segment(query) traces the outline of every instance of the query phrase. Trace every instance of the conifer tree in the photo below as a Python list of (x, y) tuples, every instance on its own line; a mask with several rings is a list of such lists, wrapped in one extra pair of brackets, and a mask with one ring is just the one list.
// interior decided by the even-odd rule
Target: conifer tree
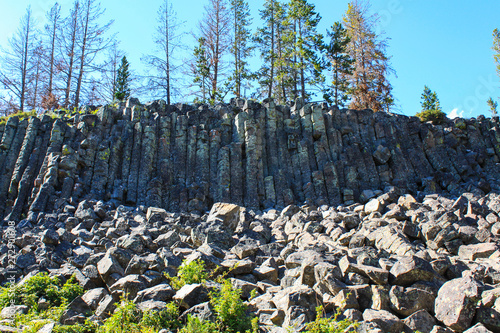
[(492, 49), (494, 50), (494, 58), (496, 66), (497, 75), (500, 77), (500, 30), (498, 29), (494, 29), (493, 34), (493, 45)]
[(286, 19), (286, 5), (276, 0), (265, 0), (264, 7), (260, 12), (260, 16), (264, 23), (262, 27), (257, 30), (254, 40), (259, 51), (263, 62), (261, 67), (258, 71), (259, 84), (262, 90), (260, 95), (269, 98), (275, 98), (278, 103), (286, 102), (290, 73), (286, 73), (289, 66), (291, 56), (292, 57), (290, 48), (291, 40), (288, 28), (289, 25)]
[(327, 35), (330, 39), (329, 44), (324, 44), (323, 49), (327, 62), (326, 66), (332, 73), (332, 85), (325, 90), (324, 98), (329, 102), (333, 102), (335, 106), (340, 107), (345, 105), (349, 97), (349, 85), (347, 79), (349, 75), (352, 75), (354, 61), (347, 52), (347, 46), (350, 42), (350, 38), (347, 33), (347, 31), (340, 22), (335, 22), (330, 31), (327, 31)]
[(210, 82), (210, 70), (211, 72), (210, 64), (208, 60), (206, 50), (205, 39), (202, 37), (198, 39), (198, 45), (194, 49), (194, 53), (195, 63), (191, 67), (191, 71), (194, 77), (194, 83), (198, 85), (199, 89), (195, 102), (200, 102), (205, 103), (209, 101), (208, 97), (209, 91), (208, 93)]
[(348, 9), (344, 17), (344, 25), (351, 40), (348, 46), (348, 52), (351, 58), (355, 60), (355, 65), (351, 75), (349, 77), (349, 81), (351, 92), (351, 100), (350, 107), (354, 109), (371, 109), (374, 111), (388, 111), (394, 100), (391, 93), (392, 87), (388, 80), (388, 75), (394, 72), (389, 63), (389, 58), (386, 53), (387, 39), (380, 40), (380, 36), (375, 33), (374, 28), (377, 18), (375, 15), (368, 16), (369, 5), (361, 0), (355, 0), (348, 4)]
[(497, 114), (497, 112), (498, 102), (494, 101), (491, 97), (487, 100), (488, 107), (489, 105), (490, 111), (492, 116), (496, 116)]
[(422, 111), (428, 111), (432, 110), (441, 111), (440, 103), (438, 98), (436, 92), (433, 92), (428, 86), (424, 86), (424, 91), (421, 96), (421, 101)]
[(315, 12), (315, 6), (307, 2), (307, 0), (290, 0), (288, 14), (293, 33), (292, 32), (293, 40), (294, 68), (298, 72), (293, 77), (294, 95), (297, 96), (297, 85), (300, 85), (300, 95), (305, 101), (308, 97), (306, 90), (306, 86), (310, 86), (324, 81), (322, 74), (322, 67), (317, 53), (321, 48), (323, 36), (317, 32), (317, 26), (321, 20), (321, 16)]
[(115, 98), (120, 101), (126, 100), (130, 95), (130, 77), (129, 64), (125, 56), (123, 56), (120, 67), (118, 69), (114, 95)]
[(251, 55), (253, 47), (249, 43), (251, 39), (251, 34), (249, 26), (251, 25), (252, 21), (250, 14), (250, 9), (247, 1), (241, 0), (231, 0), (231, 10), (233, 18), (233, 25), (234, 31), (233, 44), (230, 51), (234, 59), (233, 69), (233, 73), (230, 78), (233, 88), (233, 92), (236, 97), (240, 97), (242, 88), (245, 84), (245, 81), (251, 79), (252, 75), (248, 67), (248, 62), (247, 60)]

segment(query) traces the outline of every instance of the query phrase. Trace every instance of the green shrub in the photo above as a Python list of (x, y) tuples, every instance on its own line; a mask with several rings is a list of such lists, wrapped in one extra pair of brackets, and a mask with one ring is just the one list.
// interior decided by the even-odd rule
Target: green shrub
[(333, 333), (356, 332), (355, 328), (359, 325), (347, 319), (339, 321), (337, 320), (340, 315), (340, 310), (337, 311), (333, 317), (329, 318), (325, 318), (323, 315), (323, 307), (319, 306), (316, 310), (317, 314), (315, 321), (311, 322), (306, 325), (306, 333)]
[(171, 277), (167, 275), (170, 280), (171, 286), (176, 290), (181, 289), (184, 285), (188, 284), (201, 283), (205, 281), (208, 276), (208, 272), (206, 271), (204, 261), (200, 259), (191, 261), (189, 264), (183, 264), (179, 267), (178, 272), (176, 277)]
[(157, 330), (164, 328), (169, 329), (175, 329), (180, 327), (180, 323), (178, 319), (179, 315), (179, 308), (177, 304), (173, 303), (168, 303), (166, 309), (159, 311), (148, 311), (144, 312), (141, 320), (140, 324), (146, 327), (152, 327)]
[(216, 315), (216, 323), (219, 331), (231, 333), (232, 332), (243, 332), (251, 328), (251, 319), (245, 314), (247, 307), (241, 298), (241, 289), (234, 289), (229, 279), (224, 279), (222, 282), (221, 289), (210, 294), (210, 303), (212, 306)]
[(178, 333), (218, 333), (218, 331), (215, 324), (211, 322), (207, 321), (203, 321), (198, 318), (199, 317), (194, 317), (190, 315), (188, 315), (188, 319), (186, 325), (179, 330)]
[[(122, 299), (120, 303), (112, 315), (105, 322), (98, 330), (99, 333), (135, 333), (146, 332), (140, 324), (141, 316), (141, 312), (132, 301)], [(151, 327), (148, 332), (155, 332)]]
[(418, 116), (422, 122), (432, 121), (433, 124), (440, 124), (445, 120), (446, 116), (446, 114), (440, 110), (424, 110), (416, 114), (417, 118)]
[(21, 285), (16, 285), (12, 288), (9, 286), (0, 289), (0, 307), (2, 308), (10, 305), (12, 300), (16, 304), (23, 304), (27, 305), (38, 313), (38, 301), (42, 296), (49, 303), (49, 307), (58, 307), (67, 304), (77, 297), (83, 294), (83, 288), (78, 284), (73, 275), (62, 287), (58, 277), (50, 277), (45, 271), (30, 278)]

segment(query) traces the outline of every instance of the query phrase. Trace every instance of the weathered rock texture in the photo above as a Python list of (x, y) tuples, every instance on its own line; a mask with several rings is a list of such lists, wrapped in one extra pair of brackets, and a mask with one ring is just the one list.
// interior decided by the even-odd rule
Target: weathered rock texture
[(497, 183), (492, 180), (499, 177), (500, 135), (498, 118), (486, 119), (456, 120), (440, 127), (421, 123), (417, 118), (369, 111), (338, 110), (321, 105), (278, 106), (271, 102), (258, 103), (248, 100), (234, 100), (232, 104), (212, 107), (180, 105), (168, 106), (162, 100), (143, 105), (131, 98), (125, 105), (100, 107), (96, 115), (77, 115), (70, 119), (54, 120), (47, 116), (20, 121), (12, 117), (0, 131), (0, 218), (36, 220), (38, 212), (52, 211), (69, 203), (74, 205), (84, 199), (113, 200), (118, 204), (154, 206), (173, 211), (205, 212), (216, 202), (228, 202), (244, 206), (249, 209), (282, 208), (290, 204), (304, 203), (333, 206), (358, 201), (365, 202), (389, 185), (397, 186), (403, 193), (436, 192), (460, 193), (478, 188), (487, 193)]

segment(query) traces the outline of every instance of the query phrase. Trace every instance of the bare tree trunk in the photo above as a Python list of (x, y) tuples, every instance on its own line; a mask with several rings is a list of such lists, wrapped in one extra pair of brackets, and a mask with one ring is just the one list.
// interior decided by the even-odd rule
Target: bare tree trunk
[(272, 10), (271, 15), (271, 51), (272, 53), (271, 60), (270, 79), (268, 97), (270, 100), (272, 97), (273, 86), (274, 78), (275, 57), (274, 53), (275, 35), (275, 19), (274, 15), (275, 7), (274, 9), (275, 3), (273, 0), (271, 6)]
[(166, 74), (166, 81), (167, 105), (171, 105), (171, 90), (170, 83), (171, 85), (170, 74), (170, 38), (169, 31), (170, 29), (169, 24), (168, 1), (166, 1), (165, 6), (165, 46)]
[(54, 63), (55, 50), (57, 30), (58, 28), (58, 21), (60, 17), (60, 6), (56, 3), (51, 10), (50, 17), (53, 21), (52, 22), (52, 33), (50, 54), (49, 67), (49, 73), (48, 94), (52, 96), (53, 90)]
[(83, 37), (81, 49), (80, 60), (80, 65), (77, 86), (75, 94), (75, 107), (78, 108), (79, 106), (81, 89), (83, 78), (85, 62), (86, 51), (88, 32), (91, 0), (88, 0), (87, 3), (86, 8), (84, 28), (82, 36)]
[(65, 98), (64, 105), (67, 109), (70, 103), (70, 98), (72, 78), (73, 74), (74, 58), (76, 46), (77, 28), (79, 13), (79, 2), (76, 0), (72, 14), (73, 15), (72, 20), (71, 29), (71, 45), (68, 54), (69, 58), (68, 71), (67, 82), (65, 92)]
[(30, 27), (31, 23), (31, 10), (32, 9), (28, 8), (27, 13), (25, 33), (24, 47), (23, 51), (22, 62), (21, 88), (20, 101), (20, 110), (24, 112), (25, 97), (27, 85), (27, 70), (29, 50)]

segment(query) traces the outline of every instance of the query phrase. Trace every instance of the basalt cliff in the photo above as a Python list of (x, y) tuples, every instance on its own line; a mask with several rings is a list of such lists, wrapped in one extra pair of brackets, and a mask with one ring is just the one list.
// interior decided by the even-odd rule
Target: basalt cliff
[(457, 194), (475, 188), (489, 191), (499, 178), (500, 135), (498, 118), (458, 119), (441, 126), (422, 124), (418, 118), (370, 111), (339, 110), (322, 104), (280, 106), (270, 102), (260, 104), (250, 100), (235, 100), (229, 105), (208, 106), (170, 105), (157, 101), (144, 105), (132, 98), (126, 104), (100, 107), (97, 114), (77, 114), (70, 118), (53, 119), (47, 116), (20, 121), (14, 116), (0, 130), (0, 203), (0, 217), (17, 220), (23, 217), (36, 220), (37, 213), (54, 210), (69, 202), (77, 203), (83, 199), (112, 200), (118, 204), (162, 207), (171, 212), (204, 212), (215, 202), (226, 202), (241, 205), (250, 209), (283, 208), (291, 204), (335, 205), (366, 201), (375, 193), (391, 185), (411, 194), (447, 192)]
[[(440, 125), (420, 122), (419, 118), (369, 111), (341, 110), (321, 104), (287, 106), (241, 100), (218, 106), (167, 105), (160, 100), (144, 105), (134, 98), (125, 103), (100, 107), (95, 114), (84, 111), (69, 116), (64, 112), (21, 120), (12, 116), (0, 131), (0, 285), (16, 280), (18, 290), (37, 278), (57, 277), (61, 282), (74, 281), (82, 288), (54, 314), (47, 291), (29, 294), (26, 302), (6, 289), (0, 289), (0, 332), (109, 332), (103, 325), (157, 317), (162, 326), (143, 330), (162, 333), (202, 331), (185, 329), (194, 317), (205, 323), (220, 322), (222, 309), (213, 298), (229, 284), (233, 291), (228, 300), (244, 302), (245, 315), (258, 321), (258, 333), (317, 332), (306, 325), (317, 320), (315, 308), (321, 305), (329, 332), (413, 333), (500, 332), (500, 134), (498, 117), (448, 120)], [(177, 286), (173, 277), (182, 278), (183, 269), (202, 261), (208, 278)], [(132, 301), (134, 316), (124, 320), (124, 298)], [(332, 318), (350, 325), (342, 330)], [(101, 329), (89, 329), (90, 322)], [(234, 328), (217, 331), (234, 332)]]

